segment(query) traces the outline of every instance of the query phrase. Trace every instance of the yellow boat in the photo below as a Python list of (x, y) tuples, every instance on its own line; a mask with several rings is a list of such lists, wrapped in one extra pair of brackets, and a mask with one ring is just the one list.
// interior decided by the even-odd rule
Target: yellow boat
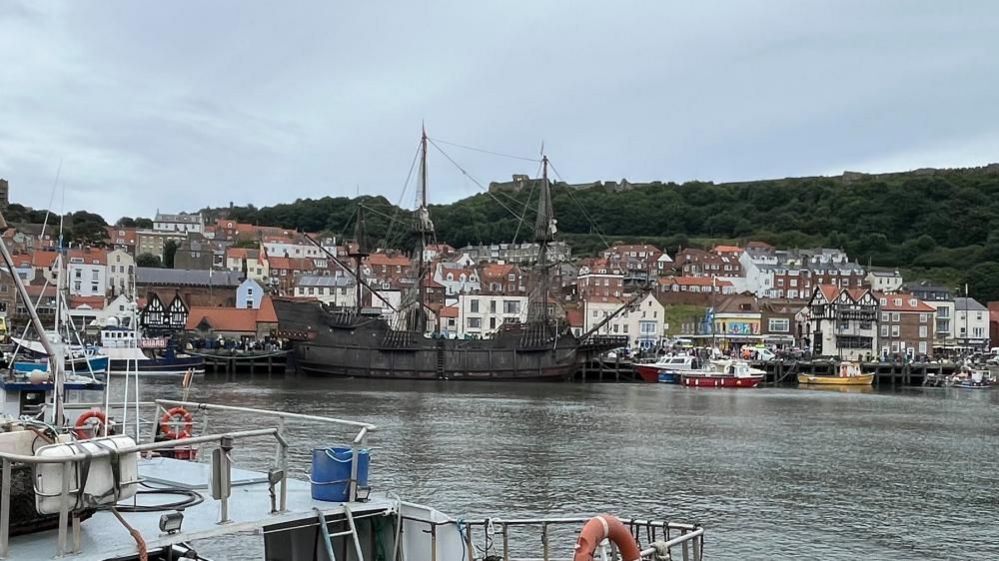
[(855, 362), (841, 362), (837, 373), (833, 375), (825, 375), (797, 374), (798, 384), (815, 385), (861, 386), (870, 386), (874, 378), (874, 373), (862, 374), (859, 364)]

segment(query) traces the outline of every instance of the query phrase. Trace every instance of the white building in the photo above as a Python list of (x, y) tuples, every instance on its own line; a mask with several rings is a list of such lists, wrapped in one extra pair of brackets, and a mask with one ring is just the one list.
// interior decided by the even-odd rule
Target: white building
[(108, 290), (107, 250), (85, 248), (87, 249), (72, 249), (67, 252), (67, 285), (69, 289), (69, 294), (76, 296), (97, 296), (104, 297)]
[[(326, 276), (304, 275), (299, 277), (294, 288), (294, 296), (304, 298), (314, 298), (325, 304), (341, 307), (356, 307), (356, 291), (354, 278), (350, 276)], [(374, 298), (375, 306), (383, 304), (379, 299)]]
[(874, 291), (886, 293), (893, 293), (901, 290), (903, 283), (903, 278), (898, 270), (881, 269), (873, 269), (868, 271), (866, 278), (867, 283)]
[(135, 260), (128, 252), (122, 249), (115, 249), (107, 254), (108, 284), (114, 295), (125, 295), (130, 298), (134, 297), (133, 283), (135, 264)]
[(776, 291), (774, 287), (775, 270), (778, 268), (777, 257), (771, 253), (757, 252), (747, 248), (739, 257), (739, 261), (742, 268), (743, 274), (738, 292), (750, 292), (759, 297), (776, 297)]
[(186, 234), (189, 233), (195, 233), (204, 234), (204, 222), (203, 217), (200, 213), (192, 214), (185, 213), (175, 214), (165, 214), (157, 212), (156, 216), (153, 223), (153, 231), (158, 232), (174, 232)]
[(987, 347), (989, 342), (989, 313), (987, 307), (973, 299), (965, 297), (954, 297), (954, 314), (953, 329), (957, 344), (979, 348)]
[[(664, 333), (665, 310), (661, 303), (650, 292), (626, 310), (623, 310), (594, 333), (601, 335), (628, 335), (630, 347), (649, 348), (658, 345)], [(619, 298), (596, 296), (583, 301), (584, 326), (582, 332), (588, 332), (621, 308), (627, 300)]]
[(461, 294), (457, 299), (457, 337), (470, 336), (487, 337), (493, 334), (505, 323), (526, 322), (528, 309), (528, 297), (511, 295)]
[[(477, 271), (472, 264), (462, 261), (451, 263), (439, 263), (432, 279), (444, 287), (445, 295), (452, 296), (460, 294), (478, 292), (481, 288), (481, 282)], [(466, 259), (468, 255), (463, 255)]]
[(337, 256), (337, 249), (334, 238), (320, 241), (325, 251), (310, 243), (300, 243), (289, 239), (275, 238), (270, 238), (260, 242), (269, 257), (275, 257), (302, 258), (321, 259), (327, 259), (327, 252)]

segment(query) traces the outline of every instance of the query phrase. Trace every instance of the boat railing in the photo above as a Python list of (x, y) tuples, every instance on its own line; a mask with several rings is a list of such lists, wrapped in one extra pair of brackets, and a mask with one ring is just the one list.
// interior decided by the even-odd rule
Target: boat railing
[[(571, 517), (562, 518), (484, 519), (471, 519), (436, 521), (402, 516), (407, 521), (426, 524), (431, 544), (430, 560), (438, 560), (438, 539), (442, 526), (453, 526), (459, 532), (464, 543), (465, 558), (459, 561), (495, 560), (500, 561), (568, 561), (572, 559), (572, 549), (568, 547), (563, 552), (552, 546), (553, 538), (565, 538), (573, 536), (590, 519)], [(641, 558), (655, 561), (679, 559), (683, 561), (703, 561), (704, 529), (700, 525), (676, 522), (636, 519), (621, 519), (622, 523), (629, 528), (637, 543), (644, 544), (641, 550)], [(520, 557), (513, 553), (516, 544), (510, 542), (531, 537), (541, 539), (541, 557)], [(598, 550), (599, 558), (605, 561), (615, 559), (613, 546), (605, 540)], [(679, 550), (678, 556), (674, 556), (674, 550)]]
[[(270, 487), (271, 512), (283, 512), (287, 511), (289, 441), (284, 436), (286, 422), (290, 420), (322, 423), (358, 429), (350, 444), (356, 456), (366, 444), (368, 435), (377, 429), (373, 424), (328, 417), (196, 402), (168, 400), (155, 400), (157, 411), (165, 411), (173, 407), (183, 407), (192, 411), (214, 411), (251, 413), (261, 418), (273, 418), (277, 421), (275, 426), (192, 436), (175, 440), (151, 441), (117, 448), (117, 455), (146, 454), (195, 445), (214, 446), (223, 451), (212, 470), (227, 474), (231, 468), (231, 452), (239, 441), (268, 437), (275, 441), (274, 465), (268, 472), (268, 483)], [(110, 451), (104, 448), (86, 453), (79, 452), (66, 456), (33, 456), (1, 452), (2, 478), (0, 485), (0, 559), (8, 559), (12, 483), (11, 474), (13, 465), (62, 464), (58, 535), (57, 556), (80, 552), (80, 517), (74, 509), (82, 489), (71, 489), (71, 481), (77, 472), (76, 465), (109, 455)], [(358, 462), (352, 462), (348, 492), (349, 502), (355, 502), (358, 496)], [(228, 488), (219, 492), (219, 524), (228, 521)], [(67, 548), (72, 523), (72, 547)], [(231, 482), (231, 477), (220, 477), (222, 481)], [(34, 493), (41, 496), (42, 492), (35, 486)]]

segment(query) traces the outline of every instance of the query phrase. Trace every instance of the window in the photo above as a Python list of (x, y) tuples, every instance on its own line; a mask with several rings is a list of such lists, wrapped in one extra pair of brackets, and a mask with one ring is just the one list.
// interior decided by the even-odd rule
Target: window
[(883, 337), (887, 338), (889, 335), (889, 326), (885, 324), (884, 324), (880, 326), (880, 333), (881, 337)]
[(897, 325), (892, 325), (891, 328), (891, 336), (894, 337), (899, 337), (900, 331), (899, 326)]
[(79, 269), (75, 269), (74, 273), (74, 277), (77, 279), (83, 278), (82, 277), (82, 271)]
[(592, 317), (596, 318), (600, 316), (598, 316), (598, 311), (596, 310), (595, 309), (592, 313)]
[(74, 289), (77, 293), (78, 292), (81, 290), (81, 282), (79, 281), (75, 281), (74, 284)]
[(881, 315), (881, 320), (882, 322), (886, 322), (890, 321), (890, 314), (887, 312), (882, 312)]
[(928, 322), (929, 314), (923, 313), (921, 313), (919, 319), (920, 323), (926, 323)]
[(467, 318), (467, 327), (470, 329), (479, 329), (481, 326), (481, 318)]
[(926, 341), (920, 341), (918, 345), (918, 352), (921, 354), (927, 354), (927, 350), (928, 346)]
[(91, 284), (91, 291), (95, 293), (99, 291), (99, 286), (97, 282)]
[(629, 325), (627, 324), (625, 324), (622, 326), (623, 334), (628, 334), (629, 332)]
[(496, 318), (494, 317), (490, 317), (489, 320), (489, 326), (490, 330), (495, 330), (496, 328)]
[[(490, 303), (489, 309), (490, 307), (490, 313), (495, 314), (497, 310), (497, 304), (495, 300), (490, 300), (489, 305)], [(495, 322), (490, 322), (493, 323)]]
[(981, 338), (984, 336), (984, 332), (983, 328), (979, 327), (975, 327), (974, 329), (973, 327), (973, 336), (976, 338)]
[(476, 299), (471, 299), (469, 303), (469, 311), (472, 313), (479, 313), (479, 301)]
[(898, 312), (892, 312), (892, 322), (896, 322), (896, 323), (900, 321), (900, 313)]
[(92, 279), (93, 281), (97, 281), (99, 278), (99, 270), (97, 269), (92, 269)]
[(770, 318), (768, 327), (770, 332), (781, 333), (785, 333), (789, 332), (789, 319), (785, 318)]
[(849, 321), (840, 321), (838, 325), (840, 330), (847, 330), (851, 327)]
[(919, 328), (919, 337), (923, 338), (927, 337), (928, 330), (926, 325), (921, 325)]
[(503, 310), (504, 314), (520, 314), (520, 301), (503, 301)]

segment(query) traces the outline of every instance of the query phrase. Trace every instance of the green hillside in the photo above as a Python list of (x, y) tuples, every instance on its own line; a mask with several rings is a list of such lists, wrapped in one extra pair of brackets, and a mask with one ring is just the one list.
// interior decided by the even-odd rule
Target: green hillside
[[(828, 246), (842, 248), (861, 263), (900, 268), (912, 279), (914, 274), (956, 286), (968, 281), (973, 294), (984, 300), (999, 299), (999, 165), (982, 168), (920, 171), (878, 175), (850, 174), (837, 177), (795, 178), (724, 184), (692, 182), (682, 184), (662, 183), (622, 187), (597, 184), (577, 188), (557, 183), (552, 192), (561, 235), (581, 254), (592, 253), (614, 241), (649, 241), (675, 252), (678, 247), (702, 246), (719, 241), (740, 242), (757, 239), (782, 247)], [(530, 239), (537, 190), (528, 182), (518, 188), (498, 186), (488, 192), (445, 205), (434, 205), (431, 209), (440, 241), (459, 247), (468, 244)], [(240, 207), (223, 210), (234, 218), (264, 225), (342, 232), (350, 222), (358, 200), (343, 198), (324, 198), (262, 208)], [(380, 197), (361, 197), (369, 213), (369, 232), (383, 240), (393, 215), (397, 217), (388, 245), (404, 244), (408, 215)], [(518, 216), (527, 208), (526, 219), (521, 226)]]

